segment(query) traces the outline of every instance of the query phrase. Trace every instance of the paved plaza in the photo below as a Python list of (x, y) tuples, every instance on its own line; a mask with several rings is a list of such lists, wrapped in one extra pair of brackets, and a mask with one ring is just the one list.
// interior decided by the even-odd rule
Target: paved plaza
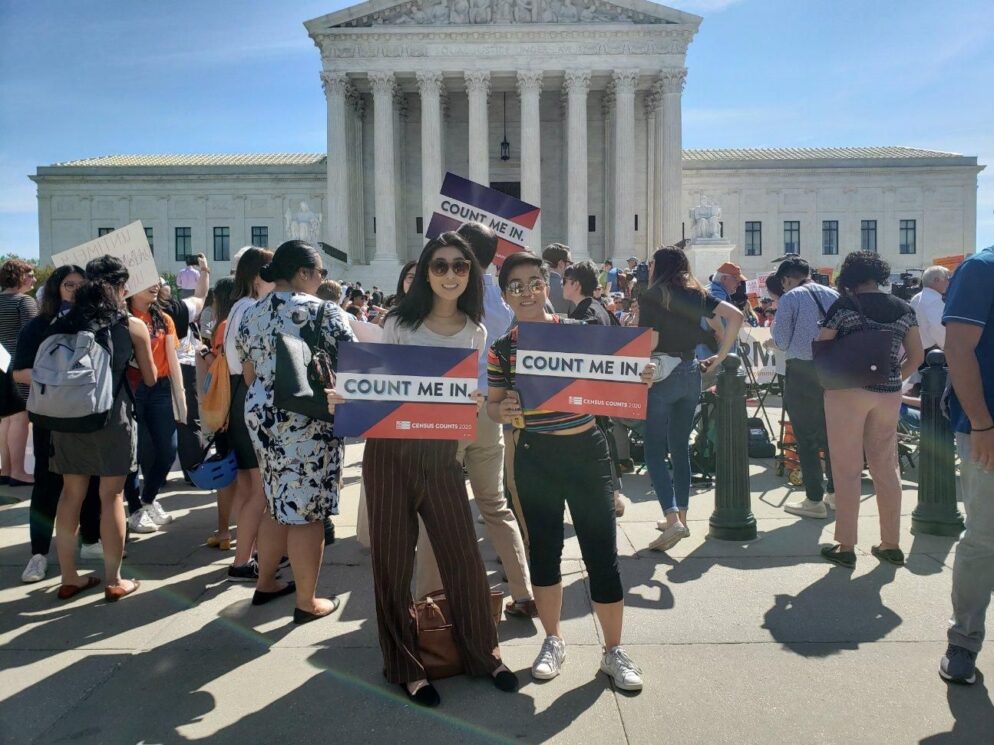
[[(168, 484), (162, 503), (177, 519), (159, 532), (129, 541), (124, 575), (143, 579), (141, 592), (114, 606), (98, 591), (64, 604), (54, 598), (58, 582), (53, 549), (49, 580), (23, 586), (19, 577), (28, 556), (27, 489), (0, 491), (21, 498), (0, 508), (0, 743), (292, 743), (303, 742), (400, 743), (535, 742), (580, 743), (994, 743), (994, 706), (983, 678), (973, 687), (946, 686), (935, 671), (945, 645), (954, 540), (909, 534), (916, 484), (907, 480), (903, 513), (908, 566), (900, 569), (878, 563), (868, 552), (878, 537), (875, 502), (865, 484), (856, 572), (832, 567), (817, 556), (817, 545), (831, 541), (833, 522), (793, 518), (780, 509), (791, 492), (773, 472), (773, 460), (751, 462), (753, 503), (761, 539), (746, 545), (705, 539), (714, 491), (698, 490), (691, 501), (691, 536), (667, 555), (647, 551), (660, 512), (645, 475), (625, 478), (631, 505), (618, 525), (622, 570), (627, 589), (625, 641), (632, 656), (645, 670), (646, 689), (638, 696), (616, 691), (597, 669), (601, 642), (575, 537), (566, 529), (564, 628), (569, 658), (560, 679), (537, 684), (527, 672), (542, 638), (537, 622), (509, 619), (499, 624), (503, 656), (522, 684), (518, 694), (501, 694), (487, 680), (448, 679), (438, 685), (444, 704), (434, 711), (413, 708), (381, 678), (369, 558), (355, 537), (361, 445), (349, 445), (337, 544), (327, 548), (320, 588), (341, 597), (343, 606), (332, 618), (298, 628), (291, 624), (292, 598), (257, 608), (250, 606), (252, 587), (223, 581), (231, 555), (203, 546), (216, 521), (212, 496), (188, 490), (177, 477)], [(480, 546), (494, 586), (501, 582), (501, 566), (488, 542)], [(977, 660), (981, 671), (994, 665), (989, 647)]]

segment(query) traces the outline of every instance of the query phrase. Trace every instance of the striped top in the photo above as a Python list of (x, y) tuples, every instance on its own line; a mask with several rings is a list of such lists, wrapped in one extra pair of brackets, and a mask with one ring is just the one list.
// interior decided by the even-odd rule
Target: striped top
[[(518, 329), (517, 325), (506, 334), (497, 339), (492, 345), (488, 353), (487, 367), (488, 385), (492, 388), (513, 389), (515, 380)], [(589, 414), (558, 412), (527, 408), (527, 401), (522, 400), (522, 407), (526, 431), (547, 433), (575, 428), (593, 421), (594, 417)], [(559, 316), (553, 316), (555, 323), (561, 322)]]
[[(0, 342), (10, 355), (12, 359), (16, 357), (18, 336), (23, 327), (39, 313), (35, 299), (25, 294), (17, 293), (0, 293)], [(18, 392), (26, 400), (30, 386), (21, 384), (15, 384)]]

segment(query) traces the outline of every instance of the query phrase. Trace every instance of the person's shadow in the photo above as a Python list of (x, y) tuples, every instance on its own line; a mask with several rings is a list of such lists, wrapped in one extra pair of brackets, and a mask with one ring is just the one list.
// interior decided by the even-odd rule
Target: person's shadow
[(846, 650), (856, 649), (862, 644), (877, 641), (885, 637), (903, 622), (901, 616), (883, 604), (881, 592), (883, 586), (893, 581), (897, 568), (890, 564), (882, 563), (866, 574), (851, 580), (851, 571), (841, 568), (832, 568), (822, 577), (794, 596), (783, 594), (776, 595), (774, 605), (765, 613), (762, 627), (768, 630), (771, 636), (785, 647), (802, 656), (824, 657)]
[(933, 735), (920, 740), (920, 745), (953, 745), (957, 743), (976, 743), (989, 742), (994, 735), (994, 708), (982, 674), (978, 672), (976, 684), (969, 686), (947, 684), (947, 701), (955, 722), (951, 731)]

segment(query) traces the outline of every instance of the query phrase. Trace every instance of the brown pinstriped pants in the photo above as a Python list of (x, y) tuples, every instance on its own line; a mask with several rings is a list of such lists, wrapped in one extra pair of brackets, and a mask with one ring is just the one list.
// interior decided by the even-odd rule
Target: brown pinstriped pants
[(370, 530), (370, 543), (379, 636), (384, 662), (384, 676), (392, 683), (406, 683), (426, 677), (419, 657), (414, 626), (411, 587), (418, 533), (418, 514), (422, 518), (435, 553), (449, 604), (454, 633), (467, 673), (474, 675), (489, 675), (501, 664), (496, 629), (490, 610), (489, 588), (479, 551), (461, 467), (456, 459), (456, 441), (369, 439), (365, 445), (362, 468)]

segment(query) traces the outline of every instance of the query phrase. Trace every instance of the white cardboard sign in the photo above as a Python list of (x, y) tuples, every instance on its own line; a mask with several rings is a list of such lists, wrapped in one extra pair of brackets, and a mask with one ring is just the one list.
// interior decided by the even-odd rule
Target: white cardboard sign
[(137, 292), (157, 284), (160, 277), (141, 221), (136, 221), (128, 225), (97, 238), (52, 256), (53, 265), (57, 267), (69, 264), (74, 264), (85, 268), (88, 261), (99, 256), (110, 255), (119, 258), (128, 270), (130, 275), (127, 285), (127, 295), (131, 296)]

